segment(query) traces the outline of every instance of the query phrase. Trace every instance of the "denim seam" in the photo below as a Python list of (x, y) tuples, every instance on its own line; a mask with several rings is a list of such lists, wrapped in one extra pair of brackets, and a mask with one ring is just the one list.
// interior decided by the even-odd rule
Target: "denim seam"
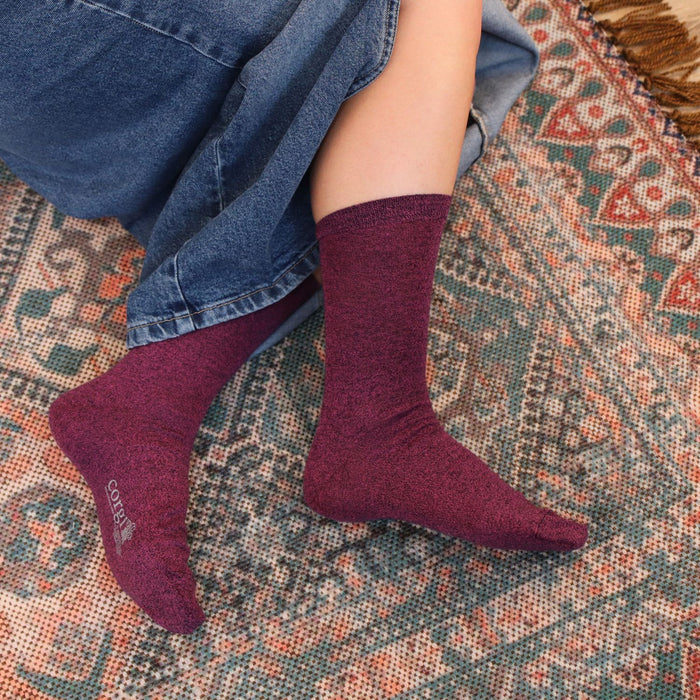
[(180, 279), (178, 262), (179, 250), (173, 257), (173, 274), (174, 280), (177, 291), (180, 296), (181, 300), (186, 308), (188, 312), (187, 316), (191, 316), (190, 306), (184, 294), (180, 283)]
[[(213, 146), (214, 148), (216, 172), (216, 184), (219, 203), (219, 214), (225, 209), (224, 198), (224, 177), (221, 154), (221, 143), (228, 129), (229, 123), (214, 140)], [(241, 81), (240, 73), (236, 78), (235, 83), (243, 87), (244, 92), (243, 101), (247, 94), (247, 86)], [(240, 102), (236, 110), (240, 109)]]
[(393, 50), (397, 25), (399, 9), (401, 0), (387, 0), (384, 17), (384, 42), (382, 54), (379, 60), (368, 72), (361, 76), (356, 77), (346, 94), (345, 99), (350, 97), (361, 89), (367, 86), (375, 78), (380, 74), (387, 63)]
[[(225, 187), (223, 170), (220, 166), (219, 155), (221, 142), (224, 138), (227, 130), (226, 129), (215, 139), (215, 150), (217, 154), (217, 182), (219, 193), (221, 211), (233, 202), (226, 203), (224, 199), (224, 193)], [(271, 155), (270, 153), (269, 161), (273, 159), (285, 140), (289, 138), (289, 132), (299, 117), (299, 114), (310, 99), (308, 94), (292, 119), (286, 132), (276, 145)], [(395, 8), (395, 12), (387, 11), (387, 15), (398, 17), (398, 9), (400, 0), (388, 0), (389, 6)], [(248, 86), (243, 79), (243, 71), (237, 76), (236, 80), (247, 92)], [(254, 187), (255, 182), (253, 182), (235, 196), (240, 197)], [(393, 48), (393, 42), (385, 41), (385, 54), (387, 51), (386, 47), (390, 42)], [(328, 66), (325, 66), (322, 71), (321, 76), (328, 70)], [(249, 67), (254, 57), (244, 65)], [(338, 51), (340, 47), (335, 47), (334, 52)], [(261, 52), (255, 55), (260, 56)], [(343, 99), (347, 99), (347, 95)]]
[(216, 181), (219, 204), (219, 213), (223, 212), (224, 208), (223, 191), (223, 176), (220, 153), (220, 145), (223, 135), (225, 131), (215, 139), (214, 147), (216, 170)]
[[(224, 306), (235, 303), (241, 300), (273, 288), (290, 272), (308, 258), (310, 252), (319, 244), (316, 242), (304, 251), (303, 255), (284, 271), (269, 285), (258, 289), (230, 300), (224, 301), (202, 309), (185, 314), (168, 318), (164, 318), (156, 321), (129, 326), (128, 330), (151, 326), (191, 317)], [(182, 293), (178, 281), (178, 290)], [(189, 307), (185, 300), (185, 304)]]
[(103, 12), (117, 16), (132, 22), (143, 28), (172, 39), (189, 47), (201, 55), (214, 62), (227, 68), (240, 68), (243, 64), (225, 62), (210, 55), (199, 47), (179, 37), (161, 29), (136, 19), (128, 14), (102, 5), (94, 0), (76, 0), (80, 3), (86, 5)]

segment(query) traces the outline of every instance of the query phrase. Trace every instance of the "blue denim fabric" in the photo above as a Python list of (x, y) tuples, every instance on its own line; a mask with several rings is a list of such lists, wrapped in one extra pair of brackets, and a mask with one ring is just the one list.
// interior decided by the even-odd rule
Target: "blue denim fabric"
[[(387, 64), (395, 37), (400, 0), (216, 0), (3, 0), (0, 15), (0, 157), (20, 177), (64, 213), (83, 218), (114, 216), (147, 248), (140, 282), (127, 302), (128, 348), (165, 339), (254, 311), (283, 297), (308, 276), (319, 263), (308, 181), (308, 167), (342, 102), (373, 81)], [(458, 178), (478, 159), (500, 128), (509, 109), (533, 77), (539, 58), (535, 44), (499, 0), (483, 0), (482, 36), (477, 59), (474, 99), (459, 165)], [(320, 292), (255, 351), (256, 355), (290, 332), (322, 303)]]

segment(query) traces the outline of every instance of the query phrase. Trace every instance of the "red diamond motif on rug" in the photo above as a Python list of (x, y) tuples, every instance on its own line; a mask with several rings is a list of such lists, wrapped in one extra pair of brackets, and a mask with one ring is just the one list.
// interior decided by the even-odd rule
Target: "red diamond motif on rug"
[(625, 183), (613, 191), (603, 208), (601, 213), (601, 217), (617, 223), (630, 224), (639, 224), (648, 222), (651, 218), (650, 213), (639, 204), (629, 183)]
[(593, 132), (586, 127), (580, 120), (573, 104), (566, 104), (552, 115), (549, 122), (543, 131), (545, 137), (561, 139), (566, 141), (585, 140), (592, 138)]

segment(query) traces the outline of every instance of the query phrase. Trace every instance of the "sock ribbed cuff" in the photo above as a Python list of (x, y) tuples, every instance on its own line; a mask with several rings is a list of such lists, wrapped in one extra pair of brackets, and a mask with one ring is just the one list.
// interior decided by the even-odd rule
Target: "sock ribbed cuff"
[(401, 195), (367, 201), (337, 210), (321, 218), (316, 225), (316, 235), (319, 240), (330, 233), (345, 232), (374, 225), (416, 220), (430, 220), (443, 221), (447, 218), (453, 196), (436, 192), (427, 194), (417, 194)]

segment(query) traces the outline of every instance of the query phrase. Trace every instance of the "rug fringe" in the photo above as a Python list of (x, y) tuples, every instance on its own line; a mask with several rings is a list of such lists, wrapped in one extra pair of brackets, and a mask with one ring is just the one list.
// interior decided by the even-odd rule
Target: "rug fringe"
[(623, 15), (610, 19), (596, 17), (596, 21), (606, 32), (667, 115), (676, 121), (679, 128), (685, 135), (700, 144), (700, 105), (700, 82), (688, 79), (690, 75), (700, 67), (700, 42), (675, 15), (665, 0), (584, 0), (590, 12), (596, 14), (628, 10)]
[(674, 110), (669, 115), (678, 125), (680, 130), (686, 135), (695, 139), (700, 146), (700, 112), (689, 113), (685, 113)]

